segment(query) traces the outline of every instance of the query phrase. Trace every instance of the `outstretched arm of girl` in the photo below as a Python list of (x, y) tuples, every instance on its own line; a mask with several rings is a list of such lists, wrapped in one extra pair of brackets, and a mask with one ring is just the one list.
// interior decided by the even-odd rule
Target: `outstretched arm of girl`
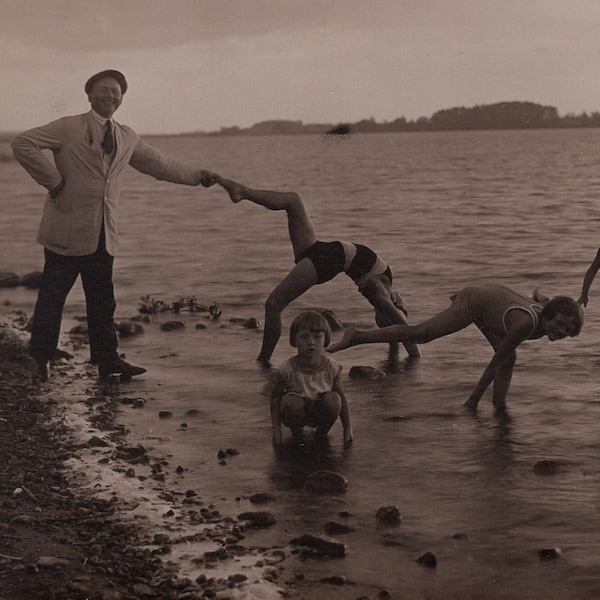
[(583, 304), (584, 307), (587, 307), (589, 290), (600, 267), (600, 249), (599, 249), (592, 263), (585, 273), (581, 294), (578, 300), (578, 304)]
[(350, 407), (341, 381), (337, 378), (332, 388), (332, 391), (337, 393), (341, 399), (340, 419), (343, 427), (343, 436), (344, 446), (347, 447), (352, 444), (354, 438), (351, 419)]
[(516, 348), (529, 337), (532, 325), (532, 318), (524, 312), (519, 312), (512, 322), (506, 335), (497, 343), (492, 339), (488, 338), (495, 351), (494, 355), (482, 375), (474, 390), (464, 405), (468, 409), (475, 410), (483, 395), (491, 383), (495, 381), (497, 377), (501, 377), (502, 381), (498, 381), (499, 386), (495, 386), (494, 404), (499, 407), (504, 406), (509, 387), (516, 355)]
[(281, 406), (281, 400), (284, 393), (284, 384), (282, 380), (278, 378), (276, 378), (271, 395), (270, 406), (270, 410), (272, 425), (272, 444), (275, 446), (281, 445), (283, 440), (282, 432), (281, 411), (280, 404)]

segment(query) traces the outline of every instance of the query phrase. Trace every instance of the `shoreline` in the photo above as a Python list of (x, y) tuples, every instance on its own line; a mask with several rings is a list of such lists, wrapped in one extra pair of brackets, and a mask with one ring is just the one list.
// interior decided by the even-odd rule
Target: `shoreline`
[[(280, 598), (283, 591), (276, 582), (279, 554), (273, 550), (243, 545), (245, 525), (234, 516), (223, 516), (214, 502), (204, 502), (196, 491), (173, 492), (167, 482), (174, 468), (163, 457), (152, 457), (142, 445), (128, 444), (126, 430), (114, 422), (121, 394), (118, 384), (99, 384), (95, 368), (75, 356), (52, 365), (50, 379), (42, 385), (32, 385), (23, 327), (24, 316), (16, 311), (14, 320), (5, 315), (0, 326), (0, 369), (3, 382), (0, 421), (4, 423), (3, 435), (5, 474), (3, 496), (4, 527), (0, 528), (0, 571), (4, 581), (0, 600), (51, 598), (122, 600), (141, 597), (168, 598)], [(189, 568), (196, 563), (196, 573), (189, 573)], [(26, 436), (25, 448), (18, 443)]]

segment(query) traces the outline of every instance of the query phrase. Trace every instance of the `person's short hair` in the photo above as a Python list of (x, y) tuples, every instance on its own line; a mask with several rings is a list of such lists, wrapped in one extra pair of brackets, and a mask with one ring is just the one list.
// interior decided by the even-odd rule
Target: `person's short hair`
[(303, 312), (296, 316), (291, 325), (289, 333), (290, 344), (292, 347), (296, 347), (296, 337), (300, 329), (307, 329), (313, 332), (321, 332), (325, 334), (324, 346), (327, 347), (329, 345), (331, 338), (331, 328), (326, 318), (319, 312), (313, 310), (309, 310)]
[(95, 83), (105, 78), (113, 78), (118, 82), (121, 89), (121, 95), (125, 94), (127, 89), (127, 82), (124, 76), (121, 72), (114, 70), (105, 70), (98, 73), (89, 78), (85, 85), (85, 90), (86, 94), (90, 93)]
[(544, 306), (541, 313), (541, 317), (547, 320), (552, 319), (558, 312), (567, 317), (573, 319), (574, 323), (573, 329), (569, 335), (572, 337), (578, 336), (583, 325), (583, 311), (577, 302), (573, 299), (567, 296), (556, 296), (549, 300)]

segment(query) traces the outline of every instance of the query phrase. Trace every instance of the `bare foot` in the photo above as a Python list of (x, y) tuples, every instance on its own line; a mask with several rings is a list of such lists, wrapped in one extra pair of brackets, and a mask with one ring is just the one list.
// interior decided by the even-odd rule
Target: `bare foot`
[(228, 193), (232, 202), (237, 203), (244, 199), (243, 186), (231, 180), (219, 177), (217, 181)]
[(266, 369), (270, 369), (272, 368), (272, 364), (270, 360), (271, 359), (264, 358), (263, 356), (259, 355), (256, 360), (262, 367)]
[(345, 331), (342, 340), (326, 348), (328, 352), (332, 353), (340, 351), (350, 347), (357, 344), (356, 338), (358, 333), (356, 329), (349, 327)]
[(465, 411), (474, 415), (477, 411), (478, 402), (474, 402), (470, 400), (467, 400), (462, 406)]

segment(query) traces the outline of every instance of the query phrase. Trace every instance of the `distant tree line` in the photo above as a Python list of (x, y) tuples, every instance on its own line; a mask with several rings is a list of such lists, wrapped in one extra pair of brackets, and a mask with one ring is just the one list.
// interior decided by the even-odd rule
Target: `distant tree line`
[(594, 112), (589, 115), (585, 112), (578, 115), (570, 114), (560, 117), (556, 108), (551, 106), (543, 106), (535, 103), (514, 101), (497, 103), (489, 105), (477, 105), (471, 108), (459, 107), (441, 110), (429, 117), (421, 117), (416, 120), (408, 120), (402, 117), (390, 122), (378, 123), (372, 118), (352, 123), (324, 124), (304, 124), (300, 121), (272, 120), (258, 123), (249, 128), (230, 127), (221, 129), (208, 135), (255, 135), (294, 134), (339, 134), (385, 132), (416, 132), (433, 131), (562, 128), (600, 127), (600, 112)]

